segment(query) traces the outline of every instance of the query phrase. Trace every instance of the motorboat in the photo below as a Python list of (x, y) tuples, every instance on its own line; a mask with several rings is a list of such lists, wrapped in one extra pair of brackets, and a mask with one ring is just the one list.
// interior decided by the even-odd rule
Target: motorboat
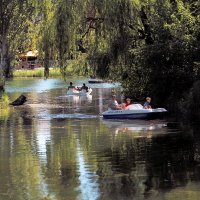
[(92, 84), (99, 83), (105, 83), (105, 81), (101, 79), (92, 78), (90, 77), (88, 81), (88, 83)]
[(112, 80), (105, 80), (99, 79), (92, 77), (91, 76), (88, 80), (88, 83), (92, 84), (99, 83), (112, 83)]
[(122, 110), (115, 110), (109, 109), (106, 111), (102, 113), (104, 119), (153, 119), (163, 117), (165, 113), (166, 115), (167, 110), (164, 108), (146, 109), (140, 104), (130, 104), (126, 109)]
[(67, 95), (73, 95), (86, 96), (91, 94), (92, 90), (91, 88), (87, 89), (89, 90), (87, 91), (83, 89), (84, 90), (78, 90), (73, 88), (69, 88), (67, 92)]

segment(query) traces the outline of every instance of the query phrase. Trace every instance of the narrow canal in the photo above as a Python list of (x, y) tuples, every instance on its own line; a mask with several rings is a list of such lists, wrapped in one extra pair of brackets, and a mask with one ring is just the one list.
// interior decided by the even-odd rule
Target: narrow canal
[[(93, 90), (89, 97), (67, 96), (66, 91), (67, 85), (64, 81), (57, 79), (15, 79), (7, 82), (6, 91), (12, 102), (22, 93), (29, 99), (25, 105), (9, 109), (0, 115), (0, 200), (145, 200), (196, 200), (200, 199), (200, 136), (198, 127), (189, 128), (184, 131), (173, 125), (166, 120), (153, 120), (149, 121), (141, 120), (104, 120), (100, 113), (106, 109), (112, 90), (118, 90), (119, 84), (110, 83), (89, 85)], [(83, 82), (87, 83), (87, 79), (69, 78), (68, 82), (73, 81), (75, 85), (82, 85)]]

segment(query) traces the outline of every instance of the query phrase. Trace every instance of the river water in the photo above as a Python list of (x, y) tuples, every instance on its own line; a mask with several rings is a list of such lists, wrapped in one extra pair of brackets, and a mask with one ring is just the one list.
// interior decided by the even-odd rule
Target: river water
[[(0, 200), (145, 200), (195, 200), (200, 199), (200, 136), (198, 127), (188, 128), (183, 131), (177, 125), (166, 120), (153, 120), (149, 121), (141, 120), (104, 120), (101, 115), (102, 111), (106, 110), (108, 101), (113, 90), (118, 90), (120, 84), (91, 84), (93, 91), (90, 97), (66, 96), (67, 83), (58, 79), (16, 79), (7, 82), (6, 91), (12, 102), (22, 93), (29, 99), (25, 105), (9, 109), (0, 115)], [(88, 80), (82, 78), (68, 78), (68, 82), (73, 81), (75, 85), (80, 85)]]

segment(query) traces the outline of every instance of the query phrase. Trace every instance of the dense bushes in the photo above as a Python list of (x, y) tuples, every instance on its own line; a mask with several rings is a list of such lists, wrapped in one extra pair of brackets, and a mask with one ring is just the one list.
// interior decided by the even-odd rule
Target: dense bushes
[(185, 94), (185, 98), (182, 99), (179, 104), (179, 108), (181, 112), (181, 117), (182, 115), (185, 120), (190, 120), (190, 121), (195, 123), (200, 122), (200, 100), (199, 102), (200, 96), (200, 81), (196, 81), (193, 86), (190, 90), (188, 94)]

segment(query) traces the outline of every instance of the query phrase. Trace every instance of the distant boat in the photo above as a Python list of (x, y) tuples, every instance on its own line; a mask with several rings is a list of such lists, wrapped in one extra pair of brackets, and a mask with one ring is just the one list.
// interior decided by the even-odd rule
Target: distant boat
[(107, 80), (99, 79), (92, 77), (91, 76), (88, 80), (88, 83), (92, 84), (99, 83), (112, 83), (112, 80)]
[(145, 110), (141, 104), (133, 104), (129, 106), (128, 105), (127, 109), (123, 110), (115, 110), (109, 109), (106, 111), (102, 113), (103, 117), (106, 119), (153, 119), (163, 117), (164, 114), (166, 114), (167, 110), (164, 108), (146, 109)]
[(101, 79), (92, 78), (90, 77), (88, 81), (88, 83), (93, 83), (91, 84), (98, 83), (102, 83), (107, 82)]

